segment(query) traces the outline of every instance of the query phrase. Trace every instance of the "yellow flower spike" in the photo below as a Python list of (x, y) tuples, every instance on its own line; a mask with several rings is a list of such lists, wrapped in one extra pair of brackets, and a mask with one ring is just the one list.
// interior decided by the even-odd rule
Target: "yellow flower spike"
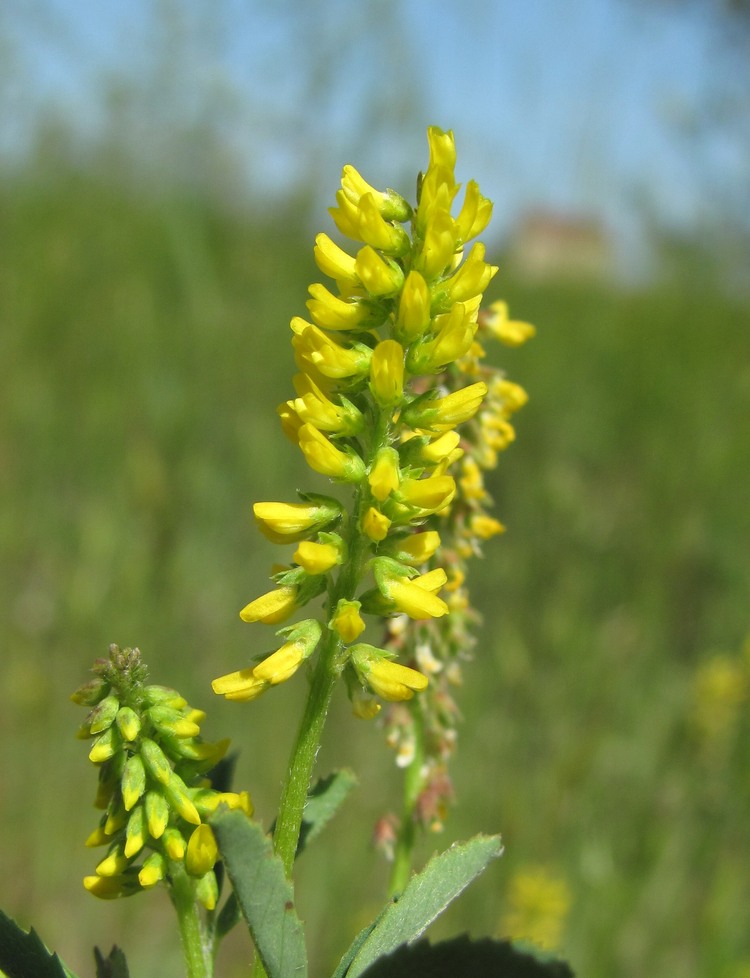
[(292, 343), (299, 368), (306, 372), (311, 369), (318, 372), (323, 377), (333, 380), (344, 380), (362, 377), (368, 373), (371, 353), (369, 348), (356, 344), (349, 348), (343, 347), (325, 334), (320, 328), (300, 320), (303, 325), (293, 336)]
[(423, 276), (417, 270), (411, 270), (407, 276), (400, 296), (396, 326), (396, 335), (405, 342), (409, 343), (421, 336), (427, 329), (430, 324), (431, 293)]
[(333, 617), (328, 626), (336, 631), (342, 640), (347, 644), (355, 641), (365, 629), (365, 623), (360, 614), (361, 603), (357, 601), (351, 601), (340, 599)]
[(427, 131), (429, 150), (429, 167), (445, 167), (452, 171), (454, 170), (456, 161), (456, 152), (453, 130), (443, 131), (439, 127), (431, 126)]
[(324, 574), (342, 561), (343, 553), (342, 546), (327, 542), (301, 541), (293, 556), (293, 560), (309, 574), (314, 575)]
[(188, 842), (185, 858), (185, 866), (189, 874), (195, 877), (202, 877), (214, 866), (218, 858), (218, 847), (211, 827), (206, 823), (200, 823), (192, 833)]
[(345, 482), (357, 483), (362, 481), (366, 473), (364, 461), (351, 450), (342, 451), (336, 448), (329, 439), (310, 423), (306, 423), (301, 428), (299, 434), (299, 445), (309, 466), (315, 471), (330, 478)]
[(366, 307), (358, 300), (348, 301), (335, 296), (322, 284), (314, 284), (309, 287), (310, 298), (306, 304), (313, 322), (318, 326), (330, 330), (350, 330), (365, 329), (373, 325), (376, 319), (372, 311)]
[(163, 856), (157, 852), (153, 852), (147, 858), (138, 874), (138, 879), (141, 885), (145, 889), (150, 889), (166, 876), (166, 868)]
[(396, 340), (386, 339), (377, 344), (372, 353), (370, 365), (370, 388), (378, 404), (384, 408), (391, 408), (400, 404), (403, 397), (404, 373), (404, 349)]
[(439, 512), (451, 503), (456, 491), (455, 481), (451, 475), (442, 475), (419, 479), (404, 479), (396, 495), (399, 502), (430, 512)]
[(377, 543), (383, 540), (387, 537), (391, 524), (391, 520), (375, 508), (371, 506), (365, 514), (362, 520), (361, 529), (371, 541)]
[(536, 332), (535, 327), (526, 322), (514, 321), (509, 319), (507, 302), (497, 301), (492, 303), (482, 319), (483, 324), (496, 339), (510, 347), (518, 347), (534, 336)]
[(371, 246), (367, 245), (358, 252), (355, 263), (356, 274), (370, 295), (377, 297), (385, 297), (397, 294), (403, 285), (404, 277), (402, 269), (394, 262), (388, 260), (379, 255)]
[(477, 413), (488, 390), (487, 385), (483, 382), (477, 382), (439, 399), (420, 401), (418, 400), (407, 406), (402, 413), (402, 420), (411, 427), (426, 429), (437, 432), (443, 432), (467, 421)]
[(373, 497), (381, 503), (394, 491), (400, 486), (400, 461), (398, 453), (395, 449), (389, 446), (385, 446), (379, 450), (368, 475), (368, 481)]
[(491, 201), (481, 195), (478, 185), (473, 179), (467, 185), (463, 204), (456, 220), (456, 224), (459, 235), (459, 240), (462, 244), (482, 233), (489, 223), (492, 215), (493, 205)]
[(144, 804), (145, 808), (146, 821), (149, 833), (153, 839), (157, 840), (162, 836), (168, 824), (169, 816), (169, 809), (166, 801), (162, 795), (155, 791), (148, 791), (145, 796)]
[(261, 622), (267, 624), (273, 624), (283, 621), (291, 615), (296, 607), (298, 588), (291, 586), (282, 586), (259, 597), (244, 607), (240, 612), (240, 618), (246, 622)]
[(487, 286), (498, 270), (497, 266), (490, 265), (484, 261), (485, 247), (482, 243), (475, 243), (472, 248), (467, 258), (454, 274), (444, 285), (450, 302), (461, 302), (470, 300), (483, 293)]
[(352, 647), (352, 661), (357, 671), (365, 682), (376, 694), (389, 701), (396, 702), (412, 699), (415, 691), (423, 691), (429, 682), (427, 677), (415, 670), (390, 660), (383, 651), (367, 645), (363, 644)]
[(358, 285), (358, 277), (355, 266), (355, 259), (334, 243), (328, 235), (321, 233), (315, 237), (314, 258), (320, 270), (338, 283), (343, 283), (349, 285)]
[(341, 506), (336, 500), (326, 497), (311, 497), (311, 501), (302, 503), (266, 502), (255, 503), (253, 507), (254, 516), (259, 529), (272, 543), (287, 543), (296, 542), (333, 523), (341, 518)]

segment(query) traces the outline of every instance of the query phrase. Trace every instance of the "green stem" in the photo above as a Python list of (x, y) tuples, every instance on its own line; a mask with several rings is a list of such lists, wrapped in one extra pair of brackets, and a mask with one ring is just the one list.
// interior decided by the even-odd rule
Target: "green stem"
[(415, 813), (416, 805), (422, 786), (422, 769), (424, 761), (424, 751), (422, 725), (418, 710), (413, 710), (415, 746), (414, 756), (405, 772), (403, 810), (394, 853), (394, 859), (389, 884), (388, 892), (390, 897), (400, 894), (404, 889), (411, 875), (413, 852), (416, 840), (416, 827)]
[(213, 978), (213, 941), (206, 932), (195, 896), (194, 885), (181, 864), (172, 861), (170, 865), (171, 886), (170, 895), (177, 914), (181, 940), (188, 978)]

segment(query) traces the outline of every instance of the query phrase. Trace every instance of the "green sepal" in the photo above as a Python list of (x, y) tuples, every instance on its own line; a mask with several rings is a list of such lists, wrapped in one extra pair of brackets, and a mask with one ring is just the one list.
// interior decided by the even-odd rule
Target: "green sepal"
[(286, 877), (281, 859), (274, 853), (271, 840), (257, 823), (251, 821), (241, 812), (224, 810), (210, 819), (225, 866), (241, 909), (260, 957), (269, 978), (304, 978), (307, 974), (307, 960), (303, 927), (294, 907), (292, 883)]
[(120, 708), (119, 700), (114, 695), (108, 695), (91, 711), (87, 721), (91, 735), (96, 734), (108, 729), (114, 721)]
[(168, 785), (172, 772), (172, 768), (167, 758), (159, 745), (152, 740), (147, 738), (142, 738), (140, 745), (140, 753), (142, 757), (149, 774), (160, 783), (164, 785)]
[(479, 835), (465, 843), (454, 845), (444, 852), (433, 857), (422, 872), (412, 877), (401, 895), (389, 905), (352, 958), (348, 951), (341, 963), (348, 958), (352, 961), (343, 973), (348, 978), (354, 978), (362, 974), (382, 956), (390, 954), (403, 944), (416, 940), (443, 911), (486, 867), (491, 860), (501, 855), (503, 848), (500, 837)]
[(23, 931), (17, 923), (0, 911), (0, 970), (9, 978), (76, 978), (76, 974), (65, 966), (56, 953), (49, 952), (33, 928), (28, 932)]

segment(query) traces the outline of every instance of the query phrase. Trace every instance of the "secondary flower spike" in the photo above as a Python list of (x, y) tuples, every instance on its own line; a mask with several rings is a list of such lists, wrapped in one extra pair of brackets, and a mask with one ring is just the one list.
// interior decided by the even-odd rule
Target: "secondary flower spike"
[[(288, 678), (309, 658), (315, 678), (344, 675), (359, 715), (376, 715), (376, 708), (361, 708), (370, 696), (403, 701), (428, 687), (425, 674), (358, 640), (371, 625), (382, 631), (382, 619), (405, 615), (417, 622), (439, 621), (453, 614), (456, 573), (443, 559), (441, 523), (449, 518), (460, 492), (455, 469), (466, 453), (461, 427), (478, 417), (495, 445), (504, 434), (481, 409), (489, 389), (482, 377), (463, 372), (461, 362), (474, 355), (479, 330), (482, 293), (498, 270), (486, 258), (484, 245), (472, 241), (489, 223), (492, 206), (471, 180), (462, 199), (454, 171), (456, 154), (453, 133), (432, 127), (428, 130), (429, 159), (413, 205), (393, 190), (374, 188), (351, 164), (344, 167), (332, 217), (340, 233), (355, 243), (348, 249), (321, 232), (315, 239), (314, 261), (329, 281), (310, 284), (304, 315), (290, 321), (296, 370), (295, 393), (278, 407), (284, 434), (297, 446), (315, 477), (332, 480), (342, 501), (302, 492), (300, 502), (255, 503), (254, 514), (261, 532), (274, 544), (289, 545), (284, 569), (273, 574), (276, 588), (252, 600), (240, 613), (245, 622), (273, 624), (303, 612), (307, 629), (315, 621), (320, 634), (305, 644), (285, 628), (286, 643), (259, 664), (249, 664), (214, 681), (213, 690), (229, 699), (250, 701)], [(474, 531), (485, 540), (498, 529), (472, 512)], [(305, 606), (322, 594), (321, 608), (313, 612)]]

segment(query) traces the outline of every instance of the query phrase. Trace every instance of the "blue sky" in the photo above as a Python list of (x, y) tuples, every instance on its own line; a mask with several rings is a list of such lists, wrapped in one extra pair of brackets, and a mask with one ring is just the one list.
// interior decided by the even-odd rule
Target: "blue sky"
[(738, 84), (736, 66), (718, 57), (716, 37), (689, 5), (626, 0), (466, 0), (462, 2), (357, 0), (162, 0), (10, 0), (0, 21), (0, 40), (10, 44), (0, 136), (5, 147), (21, 145), (41, 112), (56, 112), (86, 133), (108, 123), (107, 80), (120, 77), (142, 88), (151, 128), (143, 128), (143, 140), (159, 139), (160, 126), (210, 115), (255, 191), (281, 191), (310, 175), (321, 193), (333, 193), (341, 163), (353, 162), (375, 183), (390, 183), (411, 194), (411, 174), (424, 162), (424, 127), (433, 123), (457, 132), (460, 177), (476, 176), (484, 192), (495, 200), (498, 219), (508, 227), (525, 208), (535, 205), (570, 213), (596, 213), (631, 237), (645, 208), (667, 224), (690, 224), (713, 206), (707, 188), (748, 179), (743, 143), (722, 131), (707, 136), (694, 127), (709, 93)]

